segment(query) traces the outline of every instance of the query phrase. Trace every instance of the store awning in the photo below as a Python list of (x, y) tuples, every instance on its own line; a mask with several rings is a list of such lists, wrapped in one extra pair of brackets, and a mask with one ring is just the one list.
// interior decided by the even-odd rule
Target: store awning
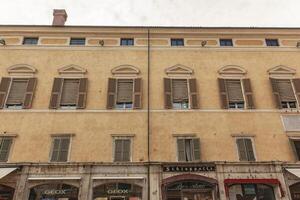
[(0, 168), (0, 179), (1, 179), (9, 174), (17, 169), (18, 168)]
[(225, 179), (224, 182), (226, 195), (229, 196), (229, 186), (235, 184), (248, 184), (246, 183), (255, 184), (265, 184), (278, 185), (280, 190), (281, 196), (282, 197), (286, 196), (285, 195), (284, 191), (280, 182), (278, 179), (273, 179), (267, 178), (265, 179)]
[(287, 171), (293, 174), (299, 178), (300, 178), (300, 169), (296, 169), (294, 168), (295, 169), (289, 168), (285, 168)]

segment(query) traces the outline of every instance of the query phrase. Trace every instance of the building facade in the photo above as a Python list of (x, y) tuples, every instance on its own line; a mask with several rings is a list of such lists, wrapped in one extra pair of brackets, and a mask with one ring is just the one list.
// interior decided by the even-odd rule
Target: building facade
[[(300, 155), (300, 117), (299, 113), (300, 99), (300, 29), (284, 28), (199, 28), (177, 27), (113, 27), (63, 26), (58, 18), (53, 26), (0, 26), (0, 135), (0, 199), (7, 200), (200, 200), (300, 200), (300, 166), (298, 162)], [(58, 13), (60, 18), (65, 13)]]

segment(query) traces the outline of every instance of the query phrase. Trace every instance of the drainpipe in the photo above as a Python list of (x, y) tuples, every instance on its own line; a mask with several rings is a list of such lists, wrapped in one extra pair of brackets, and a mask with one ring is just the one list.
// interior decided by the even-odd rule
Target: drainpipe
[(150, 176), (151, 154), (150, 142), (151, 137), (150, 136), (151, 132), (150, 127), (150, 30), (148, 27), (147, 34), (147, 156), (148, 160), (147, 173), (147, 177), (148, 193), (147, 191), (148, 196), (148, 200), (151, 200), (151, 196), (150, 193), (151, 189), (150, 185), (151, 181), (150, 180)]

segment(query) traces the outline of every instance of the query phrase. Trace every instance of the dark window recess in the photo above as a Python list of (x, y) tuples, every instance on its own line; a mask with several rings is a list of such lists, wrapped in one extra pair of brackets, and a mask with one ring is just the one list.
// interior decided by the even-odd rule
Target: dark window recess
[(133, 46), (134, 44), (134, 39), (132, 38), (121, 38), (121, 44), (120, 42), (121, 46)]
[(115, 139), (114, 142), (115, 142), (114, 147), (115, 147), (114, 154), (114, 161), (117, 162), (126, 162), (130, 161), (131, 149), (131, 140), (129, 139)]
[(71, 38), (70, 43), (70, 45), (85, 45), (85, 38)]
[(184, 46), (184, 39), (171, 39), (171, 46)]
[(10, 150), (12, 142), (12, 138), (4, 137), (3, 136), (0, 140), (0, 162), (7, 162), (9, 155)]
[(293, 140), (295, 152), (298, 160), (300, 160), (300, 140)]
[(220, 39), (220, 46), (233, 46), (233, 42), (232, 39)]
[(249, 138), (240, 138), (236, 140), (237, 146), (238, 147), (239, 159), (241, 161), (255, 161), (255, 157), (252, 144), (252, 140)]
[(38, 43), (38, 37), (25, 37), (23, 40), (23, 45), (37, 45)]
[(279, 44), (278, 39), (266, 39), (266, 45), (269, 46), (279, 46)]
[(200, 160), (200, 142), (199, 138), (189, 138), (185, 139), (177, 139), (178, 160), (179, 161), (193, 161)]
[(55, 137), (54, 139), (53, 137), (52, 151), (51, 158), (51, 162), (67, 162), (68, 158), (69, 151), (70, 139), (69, 137)]

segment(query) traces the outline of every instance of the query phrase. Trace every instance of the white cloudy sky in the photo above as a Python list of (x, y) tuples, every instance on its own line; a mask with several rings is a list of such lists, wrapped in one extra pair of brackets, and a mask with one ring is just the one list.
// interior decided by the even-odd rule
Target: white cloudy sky
[(50, 25), (52, 22), (52, 9), (57, 8), (63, 8), (67, 10), (68, 16), (67, 25), (153, 25), (176, 26), (253, 26), (260, 27), (267, 26), (300, 27), (300, 0), (0, 0), (1, 4), (0, 20), (0, 24), (21, 24)]

